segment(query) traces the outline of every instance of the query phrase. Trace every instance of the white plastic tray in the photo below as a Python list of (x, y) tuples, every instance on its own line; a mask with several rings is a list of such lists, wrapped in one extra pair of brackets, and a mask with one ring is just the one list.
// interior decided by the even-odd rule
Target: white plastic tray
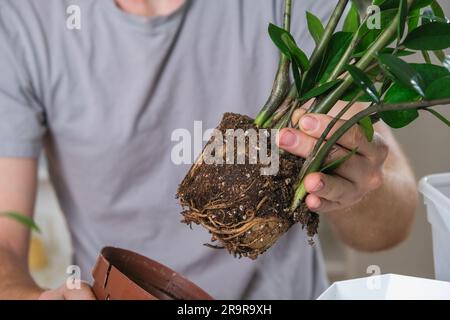
[(317, 300), (432, 300), (450, 300), (450, 282), (446, 282), (406, 276), (390, 274), (378, 275), (365, 278), (336, 282), (321, 295)]

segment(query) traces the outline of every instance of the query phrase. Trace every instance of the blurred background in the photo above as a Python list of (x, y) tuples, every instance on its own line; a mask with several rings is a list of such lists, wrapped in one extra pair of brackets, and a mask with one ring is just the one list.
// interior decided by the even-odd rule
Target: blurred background
[[(418, 208), (413, 229), (411, 234), (407, 241), (394, 249), (378, 253), (365, 253), (357, 252), (343, 246), (336, 240), (325, 222), (321, 224), (320, 235), (330, 281), (367, 276), (368, 267), (374, 265), (379, 267), (382, 273), (394, 273), (429, 278), (434, 278), (431, 228), (427, 221), (426, 210), (421, 197), (421, 204)], [(30, 264), (33, 276), (40, 285), (47, 287), (55, 287), (64, 282), (67, 277), (66, 268), (70, 265), (71, 251), (70, 239), (65, 222), (57, 204), (56, 199), (45, 168), (45, 162), (41, 161), (38, 198), (36, 210), (36, 219), (38, 224), (43, 230), (42, 235), (33, 235), (32, 243), (30, 251)], [(424, 176), (435, 173), (450, 172), (450, 132), (446, 126), (427, 113), (421, 113), (420, 119), (406, 128), (393, 132), (409, 158), (418, 180)], [(446, 14), (450, 16), (450, 1), (440, 0)], [(450, 119), (450, 111), (441, 109), (446, 117)]]

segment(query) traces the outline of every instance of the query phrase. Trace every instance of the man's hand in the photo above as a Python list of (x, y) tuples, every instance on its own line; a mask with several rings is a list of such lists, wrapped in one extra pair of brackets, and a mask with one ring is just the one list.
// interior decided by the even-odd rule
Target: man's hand
[(45, 291), (39, 296), (39, 300), (96, 300), (91, 288), (88, 284), (82, 282), (80, 289), (68, 289), (66, 285), (64, 285), (56, 289), (52, 290)]
[[(313, 211), (325, 214), (337, 236), (346, 244), (355, 249), (367, 251), (375, 251), (389, 248), (403, 241), (409, 233), (413, 220), (418, 198), (415, 178), (404, 154), (392, 134), (391, 130), (383, 123), (377, 123), (374, 127), (376, 132), (372, 142), (368, 141), (359, 126), (355, 126), (340, 139), (326, 162), (334, 161), (357, 147), (357, 153), (344, 163), (330, 175), (319, 173), (312, 173), (305, 178), (305, 189), (309, 193), (305, 201), (309, 208)], [(346, 104), (338, 103), (329, 115), (311, 114), (305, 115), (303, 110), (297, 110), (293, 117), (293, 124), (299, 124), (300, 130), (285, 129), (280, 132), (279, 143), (280, 147), (291, 153), (304, 157), (308, 156), (316, 142), (331, 120)], [(345, 115), (350, 116), (364, 109), (365, 105), (355, 104)], [(346, 120), (342, 120), (337, 123), (331, 134)]]
[[(306, 204), (314, 212), (329, 212), (348, 208), (361, 201), (365, 195), (381, 187), (383, 183), (383, 166), (388, 154), (388, 148), (382, 137), (376, 133), (372, 142), (368, 141), (360, 127), (356, 125), (349, 130), (338, 142), (326, 160), (326, 164), (332, 162), (344, 156), (352, 150), (357, 148), (357, 153), (339, 167), (330, 175), (322, 173), (312, 173), (305, 178), (305, 188), (309, 194), (306, 199)], [(318, 114), (309, 114), (301, 117), (298, 122), (300, 130), (290, 129), (284, 129), (280, 132), (279, 141), (279, 147), (291, 153), (306, 158), (313, 149), (317, 141), (332, 119), (330, 116)], [(340, 119), (328, 136), (332, 135), (345, 121)]]
[[(70, 300), (91, 300), (96, 299), (89, 285), (82, 283), (80, 289), (70, 290), (64, 285), (54, 290), (43, 291), (33, 280), (28, 270), (28, 258), (30, 230), (15, 220), (0, 216), (0, 299), (21, 299)], [(33, 210), (36, 191), (37, 177), (37, 161), (33, 159), (0, 158), (0, 212), (15, 211), (26, 215), (31, 218)]]

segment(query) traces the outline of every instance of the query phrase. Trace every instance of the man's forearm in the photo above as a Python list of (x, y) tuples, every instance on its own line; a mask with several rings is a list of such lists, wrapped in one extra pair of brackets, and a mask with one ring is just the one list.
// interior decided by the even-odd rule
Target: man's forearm
[(5, 248), (0, 247), (0, 299), (37, 299), (42, 291), (35, 283), (32, 279), (23, 263), (18, 258), (18, 257)]
[(389, 248), (401, 242), (408, 234), (412, 224), (414, 212), (416, 208), (418, 200), (418, 195), (414, 176), (408, 166), (402, 167), (396, 164), (405, 164), (404, 159), (394, 159), (403, 156), (399, 154), (389, 157), (393, 157), (387, 161), (384, 170), (384, 183), (380, 188), (370, 193), (360, 202), (354, 206), (345, 210), (327, 213), (326, 215), (329, 219), (333, 228), (341, 240), (355, 249), (367, 251), (375, 251)]

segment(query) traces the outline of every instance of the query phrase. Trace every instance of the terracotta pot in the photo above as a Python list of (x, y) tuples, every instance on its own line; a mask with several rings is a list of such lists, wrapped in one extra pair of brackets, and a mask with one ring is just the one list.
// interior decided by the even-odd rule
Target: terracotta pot
[(99, 300), (212, 300), (212, 297), (200, 288), (179, 274), (167, 267), (157, 262), (133, 252), (122, 249), (110, 247), (106, 247), (102, 251), (92, 272), (94, 280), (93, 289), (94, 293)]

